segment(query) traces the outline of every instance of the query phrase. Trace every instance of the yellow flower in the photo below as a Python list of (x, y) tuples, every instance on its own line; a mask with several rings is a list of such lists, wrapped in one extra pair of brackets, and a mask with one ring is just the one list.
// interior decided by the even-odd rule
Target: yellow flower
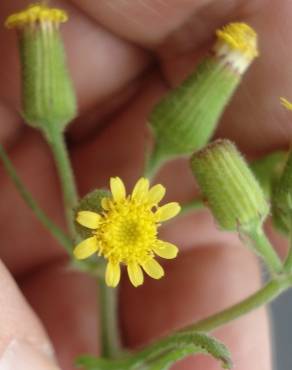
[(108, 260), (105, 278), (108, 286), (116, 287), (120, 281), (121, 269), (120, 265), (126, 265), (130, 280), (135, 287), (141, 285), (144, 279), (142, 268), (151, 278), (160, 279), (164, 274), (163, 268), (155, 259), (155, 254), (166, 259), (171, 259), (177, 256), (178, 250), (175, 245), (158, 239), (157, 230), (161, 223), (170, 219), (177, 215), (180, 210), (179, 204), (174, 202), (159, 207), (158, 204), (165, 195), (165, 188), (159, 184), (149, 189), (149, 181), (144, 178), (139, 179), (134, 188), (131, 195), (127, 196), (124, 184), (119, 177), (110, 179), (111, 197), (103, 198), (101, 204), (103, 211), (99, 214), (89, 211), (79, 211), (77, 217), (77, 222), (81, 225), (92, 230), (92, 236), (81, 242), (74, 250), (74, 254), (77, 259), (84, 259), (97, 252)]
[(214, 48), (215, 55), (221, 59), (223, 63), (230, 65), (241, 75), (248, 67), (255, 57), (259, 56), (257, 32), (246, 23), (236, 22), (234, 23), (229, 23), (216, 31), (217, 41)]
[(58, 25), (59, 23), (63, 23), (67, 21), (68, 17), (66, 12), (60, 9), (56, 8), (50, 8), (44, 4), (38, 3), (40, 4), (34, 4), (30, 5), (24, 10), (20, 12), (10, 15), (7, 19), (5, 23), (6, 27), (11, 28), (21, 28), (26, 25), (33, 25), (39, 23), (43, 25), (52, 24)]

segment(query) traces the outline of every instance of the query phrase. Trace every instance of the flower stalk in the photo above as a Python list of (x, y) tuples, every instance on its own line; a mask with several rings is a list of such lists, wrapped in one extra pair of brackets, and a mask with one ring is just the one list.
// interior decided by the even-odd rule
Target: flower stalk
[(53, 132), (48, 138), (48, 142), (52, 151), (60, 181), (61, 186), (62, 190), (65, 213), (67, 221), (68, 229), (73, 240), (76, 238), (76, 233), (74, 223), (74, 208), (76, 207), (78, 200), (78, 195), (73, 171), (71, 163), (64, 138), (63, 133), (59, 132)]
[(98, 279), (98, 296), (99, 306), (101, 311), (100, 316), (100, 326), (101, 344), (102, 346), (101, 351), (101, 355), (106, 358), (116, 359), (121, 353), (121, 340), (119, 322), (119, 314), (118, 310), (119, 296), (118, 298), (119, 290), (118, 288), (115, 289), (107, 286), (104, 279)]
[(254, 251), (264, 260), (272, 275), (273, 274), (280, 274), (283, 270), (283, 264), (279, 257), (274, 248), (265, 234), (262, 228), (259, 228), (252, 228), (246, 231), (245, 232), (244, 239), (247, 235), (248, 240), (246, 244), (251, 246)]
[(284, 275), (284, 274), (272, 280), (257, 292), (247, 298), (236, 304), (224, 310), (199, 321), (182, 329), (182, 331), (198, 331), (209, 332), (213, 331), (230, 322), (235, 320), (248, 313), (272, 301), (277, 297), (283, 292), (292, 286), (292, 279), (291, 275)]
[(9, 158), (7, 154), (2, 145), (0, 145), (0, 158), (7, 173), (10, 178), (14, 184), (20, 195), (29, 208), (33, 211), (35, 215), (39, 220), (51, 233), (56, 239), (67, 251), (71, 256), (72, 252), (72, 240), (51, 220), (41, 208), (30, 192), (29, 192), (18, 175), (16, 170)]

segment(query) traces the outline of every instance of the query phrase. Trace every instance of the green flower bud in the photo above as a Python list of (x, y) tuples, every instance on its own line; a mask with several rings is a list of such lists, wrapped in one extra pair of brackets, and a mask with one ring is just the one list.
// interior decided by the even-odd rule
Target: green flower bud
[(262, 224), (269, 212), (269, 207), (265, 199), (263, 192), (253, 174), (245, 161), (236, 148), (234, 144), (227, 140), (217, 140), (202, 150), (194, 154), (191, 160), (191, 166), (194, 174), (210, 208), (215, 218), (221, 227), (226, 230), (237, 230), (246, 231), (259, 228)]
[(83, 226), (78, 222), (75, 220), (77, 220), (77, 216), (80, 211), (89, 211), (97, 213), (99, 213), (103, 212), (103, 209), (101, 205), (102, 199), (105, 198), (109, 197), (110, 194), (109, 191), (104, 190), (100, 189), (97, 189), (89, 193), (80, 200), (77, 206), (74, 211), (74, 213), (75, 227), (78, 234), (84, 239), (88, 238), (92, 235), (92, 231), (89, 229)]
[(272, 199), (272, 212), (274, 225), (282, 232), (287, 235), (290, 231), (292, 226), (292, 153), (290, 153), (280, 178), (276, 184)]
[[(284, 167), (282, 171), (274, 188), (272, 199), (272, 216), (274, 227), (275, 225), (277, 229), (285, 234), (289, 234), (292, 229), (292, 151), (290, 151)], [(292, 103), (282, 96), (280, 99), (282, 106), (286, 109), (290, 111), (292, 110)]]
[(214, 46), (212, 55), (205, 58), (195, 71), (177, 88), (169, 93), (161, 102), (156, 105), (149, 118), (151, 130), (155, 139), (155, 145), (148, 162), (148, 173), (152, 173), (160, 163), (173, 157), (189, 155), (206, 145), (213, 134), (223, 110), (230, 100), (245, 71), (258, 54), (257, 47), (257, 36), (254, 30), (245, 23), (232, 23), (217, 32), (217, 40)]
[(27, 123), (34, 127), (40, 128), (44, 131), (49, 134), (56, 131), (63, 131), (66, 126), (76, 115), (76, 100), (75, 95), (66, 65), (63, 45), (59, 31), (59, 24), (67, 20), (67, 14), (63, 11), (58, 9), (50, 8), (42, 4), (30, 5), (25, 11), (10, 15), (6, 21), (7, 28), (16, 28), (18, 33), (21, 63), (22, 83), (22, 108), (24, 117)]
[(250, 165), (252, 171), (260, 184), (261, 188), (262, 188), (267, 199), (271, 199), (275, 186), (279, 179), (283, 171), (284, 166), (287, 160), (287, 154), (283, 151), (278, 151), (270, 154), (262, 158), (253, 161)]

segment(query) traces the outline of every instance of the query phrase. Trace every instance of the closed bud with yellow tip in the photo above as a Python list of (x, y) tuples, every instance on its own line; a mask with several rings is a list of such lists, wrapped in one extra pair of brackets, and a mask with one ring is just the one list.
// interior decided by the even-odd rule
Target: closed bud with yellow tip
[(20, 12), (10, 15), (5, 22), (7, 28), (15, 28), (18, 35), (21, 61), (22, 87), (22, 105), (23, 115), (28, 124), (34, 127), (41, 128), (46, 134), (50, 136), (51, 132), (64, 130), (65, 126), (76, 116), (76, 100), (74, 91), (66, 64), (63, 44), (59, 30), (59, 24), (67, 21), (68, 17), (66, 13), (62, 9), (50, 8), (43, 4), (35, 4)]
[(150, 155), (146, 170), (147, 174), (151, 175), (165, 161), (178, 156), (188, 156), (194, 151), (202, 148), (212, 136), (224, 109), (230, 100), (244, 73), (253, 60), (258, 55), (257, 40), (257, 34), (250, 26), (244, 23), (231, 23), (216, 32), (216, 40), (210, 54), (203, 60), (192, 74), (179, 86), (171, 92), (155, 106), (149, 118), (150, 125), (155, 141), (154, 149)]

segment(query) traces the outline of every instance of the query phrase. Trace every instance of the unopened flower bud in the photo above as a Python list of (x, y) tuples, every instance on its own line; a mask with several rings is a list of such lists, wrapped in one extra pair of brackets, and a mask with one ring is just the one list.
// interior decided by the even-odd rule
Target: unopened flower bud
[(195, 150), (202, 148), (209, 140), (213, 134), (223, 110), (230, 100), (245, 71), (258, 54), (257, 43), (257, 34), (251, 27), (244, 23), (231, 23), (216, 32), (217, 38), (210, 56), (206, 57), (192, 74), (179, 86), (168, 94), (161, 102), (156, 105), (149, 118), (150, 124), (155, 140), (155, 146), (149, 159), (148, 172), (151, 173), (161, 162), (177, 156), (189, 155)]
[(270, 200), (272, 197), (276, 186), (283, 171), (283, 169), (287, 160), (287, 153), (283, 151), (277, 151), (269, 154), (259, 159), (257, 159), (250, 163), (250, 167), (255, 176), (264, 192), (266, 198)]
[[(289, 234), (291, 230), (292, 224), (292, 159), (292, 152), (291, 150), (286, 160), (280, 175), (276, 184), (274, 188), (272, 199), (272, 216), (273, 222), (277, 229), (285, 234)], [(280, 98), (282, 106), (286, 109), (290, 111), (292, 110), (292, 103), (284, 97)]]
[(22, 84), (22, 104), (23, 116), (30, 125), (41, 129), (48, 133), (52, 131), (62, 131), (65, 127), (76, 115), (76, 100), (70, 77), (66, 65), (63, 45), (59, 31), (59, 25), (67, 20), (67, 14), (62, 10), (54, 8), (50, 8), (42, 4), (35, 4), (20, 12), (9, 16), (6, 21), (6, 27), (11, 28), (16, 28), (18, 34), (21, 62)]
[(234, 144), (227, 140), (217, 140), (202, 150), (194, 154), (191, 160), (191, 166), (194, 174), (210, 208), (215, 218), (221, 227), (226, 230), (239, 230), (246, 231), (260, 227), (265, 219), (269, 212), (269, 207), (265, 199), (263, 192), (246, 162), (236, 148)]
[(291, 228), (292, 214), (292, 154), (291, 151), (286, 163), (282, 174), (276, 186), (273, 194), (272, 203), (272, 210), (273, 220), (274, 224), (278, 229), (286, 234), (290, 232)]
[(91, 212), (100, 213), (103, 211), (102, 204), (102, 199), (103, 199), (109, 196), (109, 192), (105, 190), (100, 189), (96, 189), (86, 195), (81, 199), (80, 199), (78, 204), (74, 211), (75, 215), (74, 219), (75, 221), (75, 227), (77, 232), (82, 238), (86, 238), (92, 235), (91, 231), (87, 228), (83, 226), (77, 221), (78, 217), (77, 217), (79, 212), (82, 211), (87, 211)]

